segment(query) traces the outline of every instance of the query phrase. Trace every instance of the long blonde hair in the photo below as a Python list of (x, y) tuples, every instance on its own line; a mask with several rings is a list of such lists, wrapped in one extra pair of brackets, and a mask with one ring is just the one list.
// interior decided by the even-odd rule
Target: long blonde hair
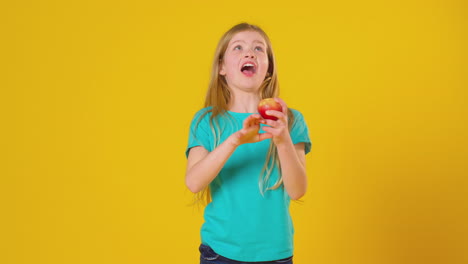
[[(216, 118), (217, 116), (226, 114), (231, 97), (231, 93), (224, 76), (219, 74), (220, 70), (220, 66), (223, 62), (224, 56), (229, 43), (235, 34), (246, 31), (254, 31), (260, 34), (266, 42), (267, 48), (266, 50), (269, 63), (267, 73), (265, 79), (259, 89), (260, 99), (278, 97), (279, 93), (279, 86), (277, 74), (276, 63), (270, 40), (266, 33), (258, 26), (246, 23), (241, 23), (234, 26), (223, 35), (218, 43), (213, 61), (210, 81), (205, 100), (205, 107), (211, 107), (199, 118), (199, 122), (206, 114), (211, 113), (210, 122), (210, 126), (214, 136), (215, 136), (214, 147), (219, 146), (220, 134), (219, 125)], [(282, 185), (282, 178), (281, 173), (278, 180), (272, 187), (268, 187), (271, 173), (275, 167), (280, 168), (277, 150), (272, 140), (271, 141), (264, 166), (260, 174), (259, 185), (260, 191), (263, 195), (265, 191), (276, 189)], [(208, 187), (196, 194), (196, 201), (200, 201), (206, 205), (211, 201), (210, 188)], [(288, 123), (290, 130), (294, 119), (292, 112), (288, 110)]]

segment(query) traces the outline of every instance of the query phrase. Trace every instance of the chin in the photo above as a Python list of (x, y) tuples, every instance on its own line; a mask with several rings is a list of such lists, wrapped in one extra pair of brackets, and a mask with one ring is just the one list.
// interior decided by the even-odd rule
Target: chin
[(241, 80), (238, 82), (233, 83), (228, 81), (228, 85), (231, 89), (235, 89), (235, 88), (239, 89), (243, 91), (249, 91), (249, 92), (253, 91), (257, 91), (261, 86), (263, 82), (263, 80), (256, 79), (250, 78), (248, 79)]

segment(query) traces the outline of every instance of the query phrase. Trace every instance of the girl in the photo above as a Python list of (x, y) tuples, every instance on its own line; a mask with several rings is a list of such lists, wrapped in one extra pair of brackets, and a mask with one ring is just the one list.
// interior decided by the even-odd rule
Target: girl
[[(262, 29), (253, 25), (243, 23), (235, 26), (225, 33), (218, 44), (213, 64), (211, 79), (205, 102), (205, 108), (197, 112), (191, 123), (188, 146), (186, 152), (188, 158), (185, 182), (188, 188), (199, 196), (205, 196), (208, 202), (204, 214), (204, 223), (201, 230), (200, 264), (229, 263), (292, 263), (294, 230), (289, 210), (290, 199), (297, 200), (305, 194), (307, 183), (305, 164), (305, 155), (310, 151), (311, 143), (308, 134), (308, 129), (300, 112), (287, 108), (286, 104), (277, 97), (279, 92), (275, 60), (269, 38)], [(266, 113), (279, 119), (275, 121), (264, 119), (256, 112), (259, 100), (272, 97), (282, 105), (282, 112), (270, 110)]]

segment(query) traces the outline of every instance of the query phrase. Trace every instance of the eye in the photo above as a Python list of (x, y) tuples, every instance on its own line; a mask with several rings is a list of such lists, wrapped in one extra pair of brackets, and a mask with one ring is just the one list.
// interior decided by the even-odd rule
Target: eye
[(234, 47), (233, 50), (242, 50), (242, 49), (241, 45), (238, 45)]
[(262, 51), (263, 53), (263, 48), (260, 46), (255, 47), (255, 50), (258, 51)]

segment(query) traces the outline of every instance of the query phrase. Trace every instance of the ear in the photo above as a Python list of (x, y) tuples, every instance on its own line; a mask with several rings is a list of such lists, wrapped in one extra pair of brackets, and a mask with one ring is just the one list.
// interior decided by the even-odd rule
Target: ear
[(219, 73), (220, 75), (225, 76), (226, 74), (226, 73), (223, 61), (221, 59), (219, 62), (219, 69), (220, 67)]

